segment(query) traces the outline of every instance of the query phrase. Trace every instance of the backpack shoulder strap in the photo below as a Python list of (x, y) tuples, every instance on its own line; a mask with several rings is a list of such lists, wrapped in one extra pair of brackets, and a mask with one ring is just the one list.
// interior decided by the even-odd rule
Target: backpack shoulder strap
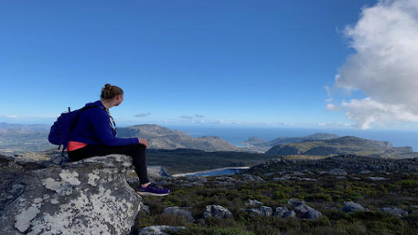
[(72, 124), (70, 129), (70, 133), (72, 132), (78, 120), (79, 116), (81, 113), (82, 112), (88, 109), (93, 108), (100, 108), (106, 111), (106, 108), (105, 108), (101, 106), (93, 105), (89, 105), (91, 106), (86, 106), (80, 109), (80, 111), (76, 117), (75, 118)]

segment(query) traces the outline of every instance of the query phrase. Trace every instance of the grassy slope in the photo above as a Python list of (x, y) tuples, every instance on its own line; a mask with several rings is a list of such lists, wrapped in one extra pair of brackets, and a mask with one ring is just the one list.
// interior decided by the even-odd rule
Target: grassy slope
[(170, 174), (182, 173), (207, 170), (218, 168), (240, 166), (253, 166), (274, 158), (279, 156), (262, 154), (239, 152), (206, 152), (197, 150), (183, 149), (179, 149), (177, 150), (148, 150), (147, 161), (148, 159), (148, 165), (160, 165), (164, 167), (166, 171)]

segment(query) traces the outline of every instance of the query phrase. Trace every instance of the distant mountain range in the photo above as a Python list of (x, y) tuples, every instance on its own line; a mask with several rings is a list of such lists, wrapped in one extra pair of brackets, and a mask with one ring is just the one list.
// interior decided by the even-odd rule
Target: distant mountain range
[[(243, 147), (237, 147), (230, 143), (220, 137), (214, 136), (193, 137), (183, 132), (156, 125), (145, 124), (147, 125), (138, 125), (122, 128), (118, 128), (118, 137), (136, 137), (148, 139), (149, 149), (164, 149), (168, 150), (177, 149), (194, 149), (209, 152), (223, 151), (240, 152), (265, 153), (269, 155), (304, 155), (327, 156), (346, 154), (354, 154), (366, 156), (376, 156), (398, 158), (403, 158), (416, 157), (418, 154), (413, 152), (411, 147), (404, 147), (398, 148), (394, 147), (388, 142), (371, 140), (354, 137), (339, 137), (335, 134), (319, 133), (302, 137), (280, 137), (271, 141), (267, 141), (254, 137), (250, 138), (242, 143)], [(35, 152), (39, 152), (47, 150), (52, 150), (57, 147), (49, 143), (47, 139), (50, 125), (22, 125), (16, 124), (0, 123), (0, 151), (12, 153)]]
[(409, 157), (416, 157), (418, 154), (413, 152), (412, 147), (393, 147), (391, 143), (384, 141), (379, 141), (371, 140), (350, 136), (341, 137), (325, 140), (306, 141), (299, 143), (290, 143), (277, 145), (268, 150), (265, 154), (284, 155), (303, 155), (326, 156), (337, 155), (354, 154), (362, 156), (374, 156), (402, 158)]
[(250, 149), (257, 150), (263, 152), (267, 151), (274, 146), (276, 146), (282, 144), (293, 143), (297, 143), (309, 141), (322, 140), (327, 140), (337, 138), (340, 136), (334, 134), (320, 133), (316, 133), (311, 135), (302, 137), (280, 137), (270, 141), (266, 141), (258, 138), (259, 137), (252, 137), (245, 141), (241, 143), (240, 144), (245, 147)]
[(55, 146), (49, 143), (47, 137), (49, 132), (50, 126), (48, 125), (39, 125), (41, 124), (31, 125), (13, 124), (1, 122), (0, 125), (0, 151), (4, 152), (15, 153), (19, 153), (31, 151), (40, 151), (52, 148)]
[(148, 124), (144, 125), (139, 125), (123, 128), (118, 128), (118, 137), (135, 137), (144, 138), (148, 140), (150, 150), (151, 149), (174, 149), (183, 148), (196, 149), (206, 151), (238, 151), (240, 149), (221, 138), (216, 136), (193, 137), (183, 132), (177, 130), (173, 130), (157, 125), (153, 125)]

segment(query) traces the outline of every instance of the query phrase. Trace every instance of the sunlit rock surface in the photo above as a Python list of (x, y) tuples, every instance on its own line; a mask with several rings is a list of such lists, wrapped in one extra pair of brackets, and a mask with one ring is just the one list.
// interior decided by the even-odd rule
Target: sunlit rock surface
[(139, 209), (141, 198), (126, 182), (126, 173), (132, 166), (130, 157), (122, 155), (109, 155), (104, 157), (96, 157), (76, 162), (66, 163), (62, 166), (50, 165), (43, 163), (23, 163), (10, 157), (0, 156), (0, 175), (3, 179), (0, 186), (1, 193), (0, 210), (0, 234), (129, 234)]

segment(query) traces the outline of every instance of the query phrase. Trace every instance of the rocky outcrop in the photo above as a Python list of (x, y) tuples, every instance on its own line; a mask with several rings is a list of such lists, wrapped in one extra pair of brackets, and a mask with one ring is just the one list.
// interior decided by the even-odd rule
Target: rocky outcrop
[(267, 216), (267, 217), (272, 215), (273, 213), (273, 209), (270, 207), (262, 206), (259, 208), (255, 208), (247, 209), (246, 212), (253, 215), (260, 216)]
[[(277, 207), (275, 212), (273, 214), (273, 210), (271, 207), (261, 206), (258, 208), (252, 208), (244, 210), (250, 215), (255, 216), (265, 216), (267, 217), (272, 216), (284, 219), (289, 218), (295, 218), (313, 220), (318, 220), (323, 215), (318, 211), (306, 205), (305, 201), (301, 201), (294, 199), (290, 199), (287, 204), (289, 206), (287, 207)], [(289, 210), (288, 207), (293, 209), (294, 210)]]
[(219, 205), (208, 205), (207, 207), (206, 205), (205, 211), (203, 217), (203, 219), (210, 217), (220, 218), (224, 219), (232, 217), (232, 213), (227, 209)]
[(255, 206), (262, 206), (263, 204), (263, 203), (257, 200), (253, 200), (249, 199), (248, 202), (247, 204), (246, 202), (246, 205)]
[(308, 206), (304, 201), (294, 200), (296, 199), (291, 199), (288, 201), (288, 205), (293, 209), (296, 214), (297, 217), (301, 219), (317, 220), (318, 219), (321, 217), (322, 217), (322, 213), (318, 211), (313, 208)]
[(184, 209), (182, 209), (179, 207), (169, 207), (164, 209), (163, 215), (168, 215), (180, 217), (185, 219), (187, 222), (192, 223), (195, 221), (195, 220), (190, 212)]
[(347, 202), (344, 202), (343, 211), (344, 212), (348, 213), (351, 212), (360, 211), (364, 211), (365, 209), (364, 207), (357, 203), (355, 203), (351, 201)]
[(318, 218), (322, 217), (322, 213), (310, 207), (305, 204), (299, 206), (294, 208), (294, 210), (298, 218), (304, 219), (315, 220), (320, 219)]
[(408, 214), (408, 212), (402, 209), (394, 207), (387, 207), (379, 209), (383, 212), (385, 212), (393, 215), (400, 218), (400, 217), (407, 216)]
[(45, 167), (45, 163), (30, 163), (20, 162), (10, 158), (0, 157), (0, 162), (2, 182), (0, 187), (2, 191), (2, 198), (7, 199), (1, 201), (0, 213), (0, 234), (128, 234), (134, 222), (134, 218), (138, 214), (141, 198), (126, 182), (126, 172), (132, 167), (130, 157), (122, 155), (110, 155), (103, 157), (95, 157), (76, 162), (66, 163), (61, 166), (52, 165)]
[(245, 181), (260, 182), (264, 182), (264, 178), (263, 180), (261, 177), (249, 174), (243, 174), (244, 178), (243, 180)]
[(142, 229), (138, 231), (138, 235), (168, 235), (172, 233), (173, 232), (177, 232), (182, 229), (187, 229), (184, 227), (178, 227), (172, 226), (160, 225), (158, 226), (151, 226), (143, 228)]
[(277, 207), (275, 212), (274, 212), (273, 216), (276, 217), (282, 218), (285, 213), (289, 212), (288, 208), (286, 207)]

